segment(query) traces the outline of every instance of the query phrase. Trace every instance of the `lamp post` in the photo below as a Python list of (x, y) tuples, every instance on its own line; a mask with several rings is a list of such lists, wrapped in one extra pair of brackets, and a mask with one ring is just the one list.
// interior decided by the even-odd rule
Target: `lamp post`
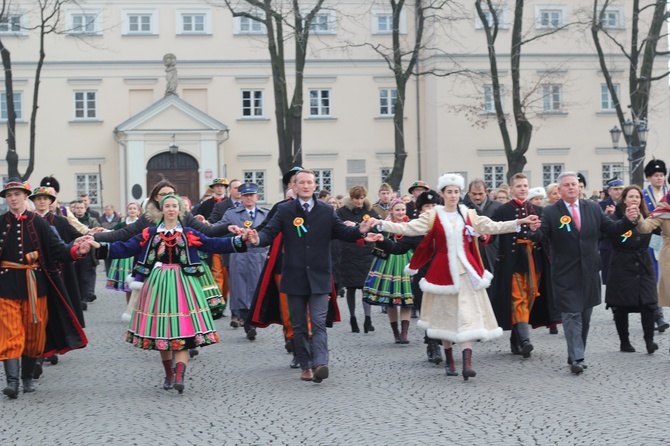
[[(614, 149), (627, 152), (628, 158), (629, 183), (633, 184), (633, 173), (635, 169), (635, 164), (634, 153), (639, 150), (645, 147), (649, 130), (644, 121), (636, 121), (634, 122), (627, 118), (623, 125), (623, 133), (616, 125), (609, 131)], [(626, 148), (619, 148), (618, 146), (622, 132), (625, 137)], [(632, 145), (633, 134), (636, 130), (639, 145), (636, 146)]]
[(175, 142), (175, 134), (173, 134), (172, 137), (172, 143), (169, 147), (169, 153), (173, 155), (175, 155), (178, 153), (179, 147)]

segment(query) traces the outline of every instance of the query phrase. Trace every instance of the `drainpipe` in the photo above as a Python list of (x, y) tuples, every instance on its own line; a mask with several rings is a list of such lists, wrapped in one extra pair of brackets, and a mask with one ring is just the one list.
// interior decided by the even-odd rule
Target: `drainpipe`
[(123, 156), (119, 160), (119, 165), (120, 169), (123, 173), (123, 187), (120, 189), (124, 192), (120, 198), (121, 204), (121, 209), (125, 209), (127, 205), (127, 201), (129, 194), (127, 188), (128, 183), (127, 160), (128, 156), (127, 145), (123, 140), (119, 138), (119, 131), (115, 127), (114, 132), (114, 138), (115, 142), (123, 147)]

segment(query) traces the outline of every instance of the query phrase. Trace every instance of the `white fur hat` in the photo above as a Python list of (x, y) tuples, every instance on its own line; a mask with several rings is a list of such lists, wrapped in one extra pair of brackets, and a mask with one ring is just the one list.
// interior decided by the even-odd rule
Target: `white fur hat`
[(529, 189), (527, 199), (530, 200), (536, 197), (541, 196), (542, 198), (546, 198), (547, 196), (545, 189), (542, 187), (535, 187), (537, 188), (533, 188)]
[(449, 173), (442, 175), (438, 180), (437, 190), (441, 192), (446, 186), (457, 186), (463, 191), (465, 187), (465, 182), (464, 178), (460, 175), (455, 173)]

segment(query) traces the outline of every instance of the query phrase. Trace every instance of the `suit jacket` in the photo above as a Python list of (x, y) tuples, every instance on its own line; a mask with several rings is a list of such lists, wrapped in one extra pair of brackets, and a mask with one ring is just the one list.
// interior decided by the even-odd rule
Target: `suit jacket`
[(215, 204), (212, 211), (207, 219), (208, 222), (212, 224), (219, 222), (228, 209), (235, 208), (234, 202), (230, 196), (220, 202)]
[(560, 218), (571, 215), (563, 199), (544, 208), (541, 219), (541, 227), (530, 236), (534, 241), (548, 240), (551, 247), (551, 260), (553, 295), (559, 310), (563, 312), (581, 312), (601, 303), (601, 287), (599, 273), (601, 265), (598, 250), (598, 242), (601, 232), (607, 235), (621, 235), (636, 225), (625, 218), (616, 222), (606, 216), (597, 203), (579, 199), (581, 230), (578, 230), (571, 217), (569, 224), (563, 224)]
[[(486, 246), (485, 244), (481, 250), (483, 263), (486, 269), (492, 272), (495, 267), (499, 244), (497, 236), (492, 236)], [(462, 202), (466, 206), (470, 209), (474, 209), (478, 215), (483, 215), (492, 219), (494, 212), (503, 204), (487, 197), (483, 209), (481, 209), (470, 199), (469, 195), (466, 194)], [(490, 295), (491, 286), (488, 290)]]
[[(331, 239), (335, 238), (350, 242), (354, 242), (363, 237), (357, 227), (347, 227), (335, 213), (331, 206), (320, 201), (314, 196), (314, 206), (309, 213), (305, 213), (298, 200), (283, 203), (277, 207), (277, 212), (259, 234), (259, 246), (268, 246), (281, 231), (283, 235), (284, 249), (280, 287), (281, 292), (294, 295), (329, 294), (332, 290)], [(303, 219), (306, 232), (298, 229), (298, 219)]]

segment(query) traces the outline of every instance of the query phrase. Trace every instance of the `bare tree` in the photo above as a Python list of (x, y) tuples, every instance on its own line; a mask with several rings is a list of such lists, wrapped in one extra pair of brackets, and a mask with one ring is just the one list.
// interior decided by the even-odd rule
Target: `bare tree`
[[(593, 5), (591, 31), (596, 48), (601, 69), (607, 86), (614, 103), (619, 124), (623, 129), (626, 120), (618, 92), (612, 78), (613, 64), (603, 49), (601, 35), (624, 56), (628, 68), (629, 104), (635, 129), (630, 136), (623, 134), (627, 144), (631, 149), (629, 159), (631, 175), (630, 182), (641, 186), (644, 181), (642, 164), (645, 157), (645, 147), (639, 139), (637, 129), (641, 126), (646, 126), (648, 117), (650, 93), (653, 82), (666, 78), (669, 74), (667, 66), (658, 73), (654, 74), (654, 63), (657, 56), (668, 56), (670, 52), (657, 50), (659, 40), (669, 38), (663, 28), (670, 16), (667, 7), (667, 1), (656, 1), (641, 6), (639, 0), (633, 0), (630, 33), (627, 37), (631, 45), (627, 50), (623, 41), (617, 40), (618, 36), (611, 32), (610, 24), (606, 18), (607, 8), (613, 4), (611, 0), (594, 0)], [(620, 28), (618, 23), (614, 28)]]
[[(299, 0), (292, 0), (288, 10), (281, 9), (284, 2), (269, 0), (225, 0), (226, 5), (235, 17), (245, 17), (263, 24), (265, 28), (272, 72), (279, 155), (278, 163), (281, 171), (285, 172), (294, 166), (302, 164), (302, 141), (303, 87), (304, 71), (307, 55), (310, 28), (316, 15), (320, 11), (325, 0), (317, 0), (309, 3), (310, 10), (303, 6)], [(295, 48), (294, 87), (292, 97), (289, 102), (288, 83), (286, 73), (286, 63), (285, 42), (294, 39)]]
[[(29, 127), (29, 162), (25, 172), (21, 174), (18, 169), (19, 158), (16, 145), (16, 116), (14, 100), (11, 53), (0, 38), (0, 55), (5, 76), (4, 82), (7, 107), (7, 127), (8, 131), (6, 160), (8, 164), (8, 177), (20, 177), (25, 182), (33, 172), (36, 140), (36, 129), (40, 81), (42, 69), (46, 55), (45, 50), (45, 37), (50, 34), (57, 33), (62, 16), (62, 7), (67, 3), (76, 3), (75, 1), (63, 0), (37, 0), (34, 5), (39, 22), (34, 28), (24, 28), (29, 31), (39, 31), (39, 53), (35, 72), (32, 103)], [(0, 12), (0, 19), (8, 20), (10, 12), (10, 1), (2, 0), (2, 8)]]
[[(508, 181), (514, 174), (522, 172), (527, 161), (525, 155), (529, 148), (533, 131), (533, 127), (527, 115), (526, 105), (531, 94), (523, 94), (521, 86), (521, 57), (523, 45), (549, 35), (553, 34), (570, 26), (570, 22), (552, 27), (548, 30), (528, 36), (524, 35), (523, 28), (524, 0), (516, 0), (514, 10), (511, 38), (510, 61), (512, 85), (512, 99), (513, 115), (516, 132), (516, 142), (512, 145), (512, 136), (502, 104), (502, 93), (498, 63), (498, 59), (495, 46), (501, 24), (498, 9), (492, 0), (475, 0), (475, 7), (486, 36), (495, 113), (502, 138), (508, 165), (507, 176)], [(535, 89), (540, 86), (536, 84)]]

